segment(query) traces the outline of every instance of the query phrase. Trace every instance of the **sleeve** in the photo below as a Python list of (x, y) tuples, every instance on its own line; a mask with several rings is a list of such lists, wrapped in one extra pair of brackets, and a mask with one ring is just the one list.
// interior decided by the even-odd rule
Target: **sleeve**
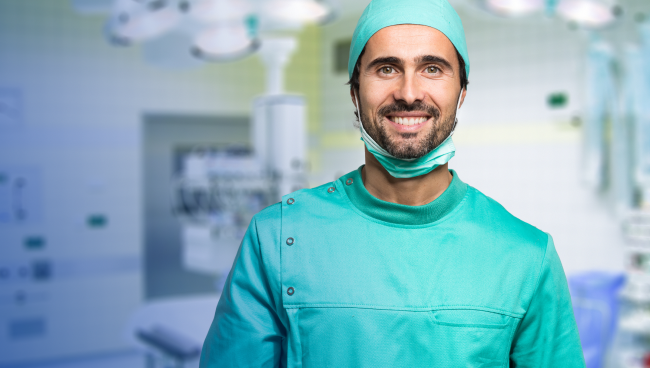
[(215, 316), (203, 346), (200, 362), (200, 368), (251, 367), (279, 367), (281, 359), (283, 338), (287, 333), (276, 312), (272, 290), (265, 274), (262, 259), (256, 222), (254, 218), (243, 239), (216, 309)]
[(514, 335), (510, 357), (511, 367), (545, 367), (584, 368), (585, 365), (565, 274), (550, 235), (548, 235), (548, 243), (536, 288), (526, 313), (520, 323)]

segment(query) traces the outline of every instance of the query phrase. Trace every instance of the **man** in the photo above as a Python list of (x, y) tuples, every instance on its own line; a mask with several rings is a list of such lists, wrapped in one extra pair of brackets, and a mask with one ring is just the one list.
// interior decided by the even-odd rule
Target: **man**
[(446, 0), (373, 0), (363, 13), (354, 34), (349, 63), (351, 98), (357, 109), (365, 152), (366, 165), (322, 187), (294, 192), (255, 216), (246, 234), (225, 287), (202, 352), (201, 367), (585, 367), (563, 269), (549, 235), (513, 217), (496, 202), (466, 184), (447, 165), (455, 150), (451, 137), (456, 124), (456, 113), (466, 95), (469, 62), (461, 20)]

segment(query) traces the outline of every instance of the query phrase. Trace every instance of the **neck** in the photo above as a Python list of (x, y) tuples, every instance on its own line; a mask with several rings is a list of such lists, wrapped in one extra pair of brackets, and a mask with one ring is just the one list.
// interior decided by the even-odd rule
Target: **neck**
[(448, 187), (452, 180), (452, 176), (448, 169), (448, 164), (440, 165), (428, 174), (411, 178), (396, 178), (392, 177), (373, 155), (365, 148), (365, 165), (362, 171), (362, 177), (366, 190), (373, 196), (384, 201), (394, 203), (412, 206), (419, 206), (427, 204), (433, 201), (441, 195)]

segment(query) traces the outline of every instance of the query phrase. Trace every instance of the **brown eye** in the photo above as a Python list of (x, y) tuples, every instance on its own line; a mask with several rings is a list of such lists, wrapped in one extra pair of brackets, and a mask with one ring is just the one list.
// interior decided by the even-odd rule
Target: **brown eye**
[(393, 70), (393, 68), (391, 67), (382, 67), (381, 70), (382, 73), (385, 74), (390, 74)]
[(429, 66), (428, 68), (427, 66), (427, 72), (433, 74), (437, 73), (441, 70), (437, 67), (433, 66)]

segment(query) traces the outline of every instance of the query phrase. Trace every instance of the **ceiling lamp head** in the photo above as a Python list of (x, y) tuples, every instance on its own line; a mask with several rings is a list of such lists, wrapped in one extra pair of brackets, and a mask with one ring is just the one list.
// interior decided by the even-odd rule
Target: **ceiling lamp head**
[(161, 68), (179, 70), (195, 68), (204, 65), (204, 62), (194, 57), (187, 51), (191, 44), (192, 46), (193, 38), (191, 34), (177, 30), (173, 30), (163, 35), (142, 43), (140, 50), (143, 58), (147, 63)]
[(621, 12), (621, 8), (612, 0), (562, 0), (557, 7), (557, 12), (565, 19), (587, 28), (599, 28), (613, 23)]
[(237, 60), (247, 56), (255, 52), (259, 48), (260, 43), (255, 34), (251, 29), (250, 23), (240, 22), (230, 22), (218, 23), (204, 31), (200, 32), (196, 37), (191, 52), (194, 56), (205, 61), (220, 62), (225, 62)]
[(333, 16), (334, 11), (332, 7), (320, 1), (312, 0), (272, 0), (267, 2), (263, 13), (274, 21), (279, 23), (298, 24), (314, 23), (323, 24), (330, 20)]
[(544, 9), (545, 4), (545, 0), (485, 0), (485, 7), (493, 13), (505, 16), (521, 16), (530, 14)]
[(253, 10), (249, 2), (245, 0), (199, 0), (191, 5), (190, 15), (194, 18), (202, 22), (208, 22), (231, 21), (240, 20), (244, 19), (251, 14)]
[(116, 0), (115, 7), (106, 25), (105, 31), (108, 38), (113, 44), (122, 45), (128, 45), (157, 37), (168, 31), (177, 25), (180, 21), (181, 15), (175, 2), (168, 0)]

